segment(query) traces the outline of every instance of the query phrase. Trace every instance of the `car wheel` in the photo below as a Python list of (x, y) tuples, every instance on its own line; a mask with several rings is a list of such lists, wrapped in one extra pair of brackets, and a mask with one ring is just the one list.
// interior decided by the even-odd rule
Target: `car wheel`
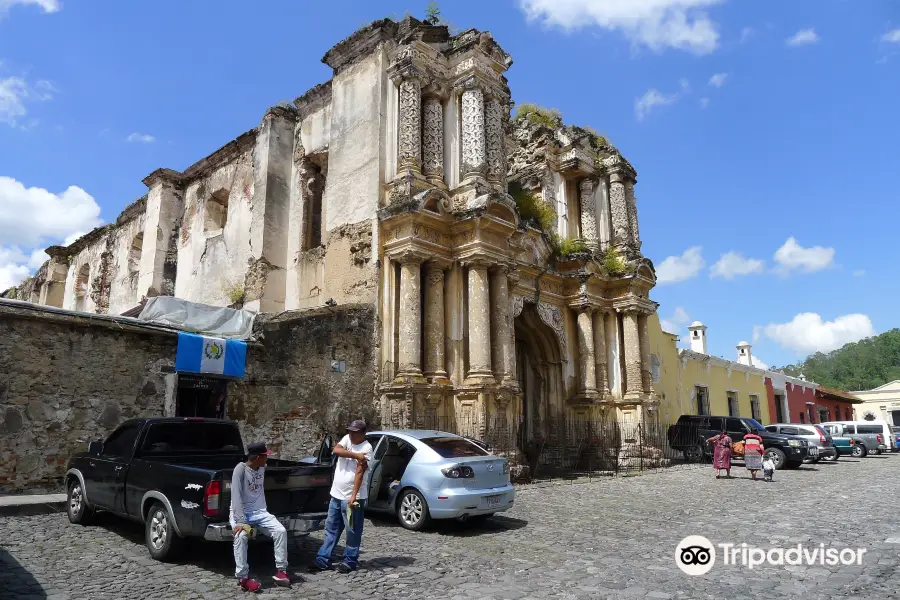
[(429, 521), (429, 517), (427, 504), (423, 496), (417, 490), (407, 490), (402, 495), (398, 503), (397, 515), (402, 526), (407, 529), (414, 531), (421, 531)]
[(693, 463), (701, 462), (704, 455), (703, 447), (699, 444), (686, 448), (683, 452), (684, 456), (686, 462)]
[(867, 453), (865, 447), (860, 444), (855, 445), (852, 451), (852, 456), (859, 458), (865, 457)]
[(822, 457), (822, 461), (823, 460), (827, 462), (834, 462), (838, 460), (839, 456), (837, 453), (836, 454), (828, 456), (829, 457)]
[(774, 463), (776, 471), (785, 467), (786, 457), (784, 453), (780, 449), (774, 448), (770, 448), (765, 451), (764, 456), (769, 458)]
[(174, 557), (177, 552), (179, 541), (172, 522), (166, 510), (161, 503), (154, 503), (148, 513), (145, 524), (145, 537), (146, 545), (152, 558), (161, 561), (166, 561)]
[(88, 507), (84, 496), (84, 491), (81, 482), (76, 479), (71, 481), (67, 488), (67, 513), (70, 523), (84, 525), (89, 524), (93, 516), (93, 509)]

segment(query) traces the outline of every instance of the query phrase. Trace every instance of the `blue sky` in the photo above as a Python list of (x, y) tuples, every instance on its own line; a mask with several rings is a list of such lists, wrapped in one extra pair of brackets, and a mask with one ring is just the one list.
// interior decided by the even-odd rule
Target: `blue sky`
[[(897, 326), (900, 194), (892, 172), (900, 156), (900, 3), (889, 0), (518, 0), (483, 2), (455, 0), (440, 3), (444, 18), (459, 28), (488, 29), (516, 61), (508, 73), (514, 100), (558, 108), (569, 123), (591, 126), (607, 135), (639, 170), (637, 190), (644, 253), (656, 263), (660, 282), (652, 295), (666, 324), (684, 334), (689, 320), (707, 324), (711, 353), (731, 358), (740, 339), (754, 342), (754, 355), (774, 366)], [(122, 208), (146, 192), (140, 180), (158, 166), (182, 169), (257, 124), (267, 107), (296, 97), (331, 75), (319, 59), (332, 45), (368, 21), (386, 16), (423, 15), (427, 2), (151, 1), (0, 0), (0, 288), (26, 276), (42, 259), (40, 249), (115, 218)]]

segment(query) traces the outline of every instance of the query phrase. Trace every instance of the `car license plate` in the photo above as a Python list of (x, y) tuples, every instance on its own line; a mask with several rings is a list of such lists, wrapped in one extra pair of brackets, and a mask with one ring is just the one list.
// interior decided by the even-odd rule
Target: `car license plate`
[(485, 497), (487, 507), (500, 506), (503, 495), (496, 495), (494, 496), (489, 496)]
[(809, 447), (808, 452), (809, 456), (817, 456), (818, 454), (818, 447)]

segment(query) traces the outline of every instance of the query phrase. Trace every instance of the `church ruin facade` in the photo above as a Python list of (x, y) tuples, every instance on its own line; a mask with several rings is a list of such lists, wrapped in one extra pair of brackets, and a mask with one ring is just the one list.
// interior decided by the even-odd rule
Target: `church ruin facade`
[(513, 61), (489, 34), (472, 29), (453, 36), (446, 28), (409, 19), (374, 22), (336, 45), (322, 60), (334, 70), (333, 77), (289, 104), (270, 108), (256, 127), (182, 172), (161, 168), (144, 178), (148, 194), (126, 209), (114, 223), (95, 230), (67, 247), (49, 247), (50, 260), (29, 280), (3, 295), (76, 311), (127, 315), (147, 296), (172, 295), (195, 302), (276, 313), (339, 303), (375, 306), (376, 384), (369, 399), (385, 427), (431, 427), (454, 422), (458, 431), (482, 436), (487, 429), (515, 428), (534, 438), (558, 415), (643, 420), (657, 408), (651, 370), (648, 318), (658, 307), (648, 296), (656, 281), (652, 263), (642, 256), (635, 194), (636, 172), (618, 150), (592, 131), (563, 124), (556, 115), (538, 109), (511, 117), (511, 93), (504, 74)]

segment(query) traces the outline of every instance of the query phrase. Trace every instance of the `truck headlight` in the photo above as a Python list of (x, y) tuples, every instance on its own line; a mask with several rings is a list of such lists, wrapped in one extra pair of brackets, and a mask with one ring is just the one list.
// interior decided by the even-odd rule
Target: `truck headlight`
[(789, 446), (795, 447), (799, 447), (802, 446), (801, 442), (798, 440), (789, 440)]

